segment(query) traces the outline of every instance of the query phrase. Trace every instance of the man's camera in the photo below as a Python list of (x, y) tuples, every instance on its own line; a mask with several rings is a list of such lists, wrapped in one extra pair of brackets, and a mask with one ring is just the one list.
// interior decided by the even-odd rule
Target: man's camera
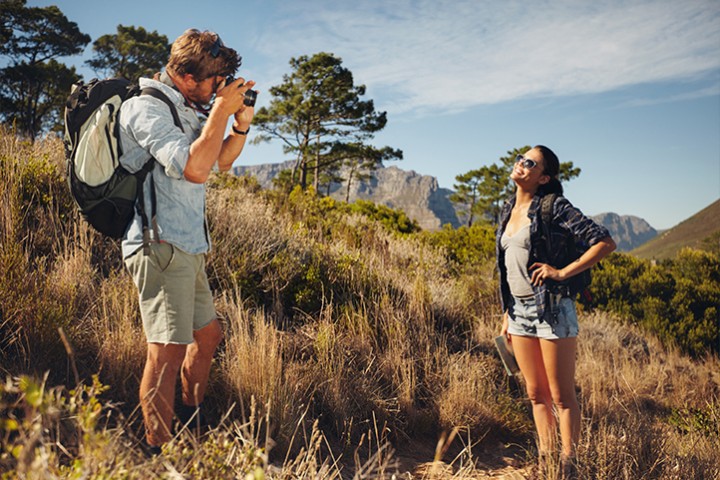
[[(244, 105), (250, 107), (254, 107), (256, 101), (257, 95), (257, 91), (249, 89), (245, 92), (244, 99)], [(231, 83), (235, 81), (234, 77), (230, 74), (226, 79), (225, 85), (229, 85)]]

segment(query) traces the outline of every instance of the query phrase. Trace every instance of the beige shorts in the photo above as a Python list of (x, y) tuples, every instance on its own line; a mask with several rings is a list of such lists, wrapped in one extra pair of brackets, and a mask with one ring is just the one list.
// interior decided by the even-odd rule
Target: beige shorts
[(148, 343), (175, 344), (193, 344), (193, 331), (201, 329), (211, 323), (217, 316), (205, 269), (205, 254), (190, 255), (168, 243), (153, 243), (150, 255), (144, 255), (141, 248), (131, 256), (125, 259), (125, 263), (138, 289), (142, 321)]

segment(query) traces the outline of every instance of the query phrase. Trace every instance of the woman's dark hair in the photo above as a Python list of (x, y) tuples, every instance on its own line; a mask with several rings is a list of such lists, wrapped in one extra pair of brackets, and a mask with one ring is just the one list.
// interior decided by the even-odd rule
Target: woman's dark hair
[(560, 195), (563, 195), (563, 188), (559, 178), (559, 172), (560, 166), (558, 157), (552, 150), (545, 146), (541, 145), (538, 145), (532, 148), (540, 151), (543, 157), (544, 171), (543, 173), (550, 176), (550, 181), (547, 183), (539, 187), (537, 193), (542, 196), (553, 193)]

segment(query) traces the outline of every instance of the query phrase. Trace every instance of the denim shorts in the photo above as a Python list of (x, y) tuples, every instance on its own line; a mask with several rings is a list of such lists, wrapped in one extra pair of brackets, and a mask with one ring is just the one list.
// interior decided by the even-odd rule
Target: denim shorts
[(509, 310), (508, 321), (508, 333), (512, 335), (550, 339), (575, 337), (580, 333), (574, 300), (570, 298), (562, 298), (559, 303), (552, 306), (547, 305), (543, 319), (538, 318), (537, 307), (534, 296), (526, 299), (516, 298), (513, 307)]
[(131, 256), (125, 259), (125, 263), (134, 280), (139, 292), (140, 310), (147, 342), (166, 344), (191, 344), (194, 340), (193, 332), (206, 326), (217, 317), (211, 292), (205, 270), (205, 254), (190, 255), (168, 243), (152, 243), (150, 254), (144, 255), (141, 248)]

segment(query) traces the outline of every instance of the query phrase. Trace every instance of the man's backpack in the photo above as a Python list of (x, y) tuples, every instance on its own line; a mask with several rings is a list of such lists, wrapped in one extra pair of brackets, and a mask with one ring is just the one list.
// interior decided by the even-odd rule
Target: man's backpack
[[(559, 269), (578, 259), (590, 247), (586, 244), (578, 242), (574, 236), (568, 233), (561, 237), (551, 235), (551, 229), (554, 205), (558, 195), (554, 193), (542, 196), (540, 209), (541, 213), (541, 227), (540, 232), (543, 238), (545, 250), (545, 261)], [(558, 288), (565, 289), (570, 296), (575, 297), (579, 295), (579, 302), (589, 306), (592, 302), (592, 297), (589, 287), (592, 280), (591, 269), (588, 269), (570, 278), (567, 282), (550, 285), (549, 289)], [(558, 243), (557, 238), (563, 238)]]
[[(155, 159), (151, 157), (140, 170), (133, 173), (124, 168), (119, 161), (122, 151), (119, 139), (118, 115), (122, 102), (136, 95), (145, 94), (154, 96), (168, 105), (176, 126), (183, 130), (175, 105), (160, 90), (150, 87), (142, 89), (122, 77), (102, 80), (94, 79), (86, 84), (81, 81), (73, 85), (65, 110), (65, 133), (64, 140), (67, 163), (67, 175), (70, 191), (84, 218), (98, 231), (112, 238), (123, 238), (137, 210), (142, 219), (144, 236), (149, 235), (149, 221), (145, 211), (142, 185), (148, 173), (153, 170)], [(152, 221), (156, 213), (154, 182), (151, 191)]]

